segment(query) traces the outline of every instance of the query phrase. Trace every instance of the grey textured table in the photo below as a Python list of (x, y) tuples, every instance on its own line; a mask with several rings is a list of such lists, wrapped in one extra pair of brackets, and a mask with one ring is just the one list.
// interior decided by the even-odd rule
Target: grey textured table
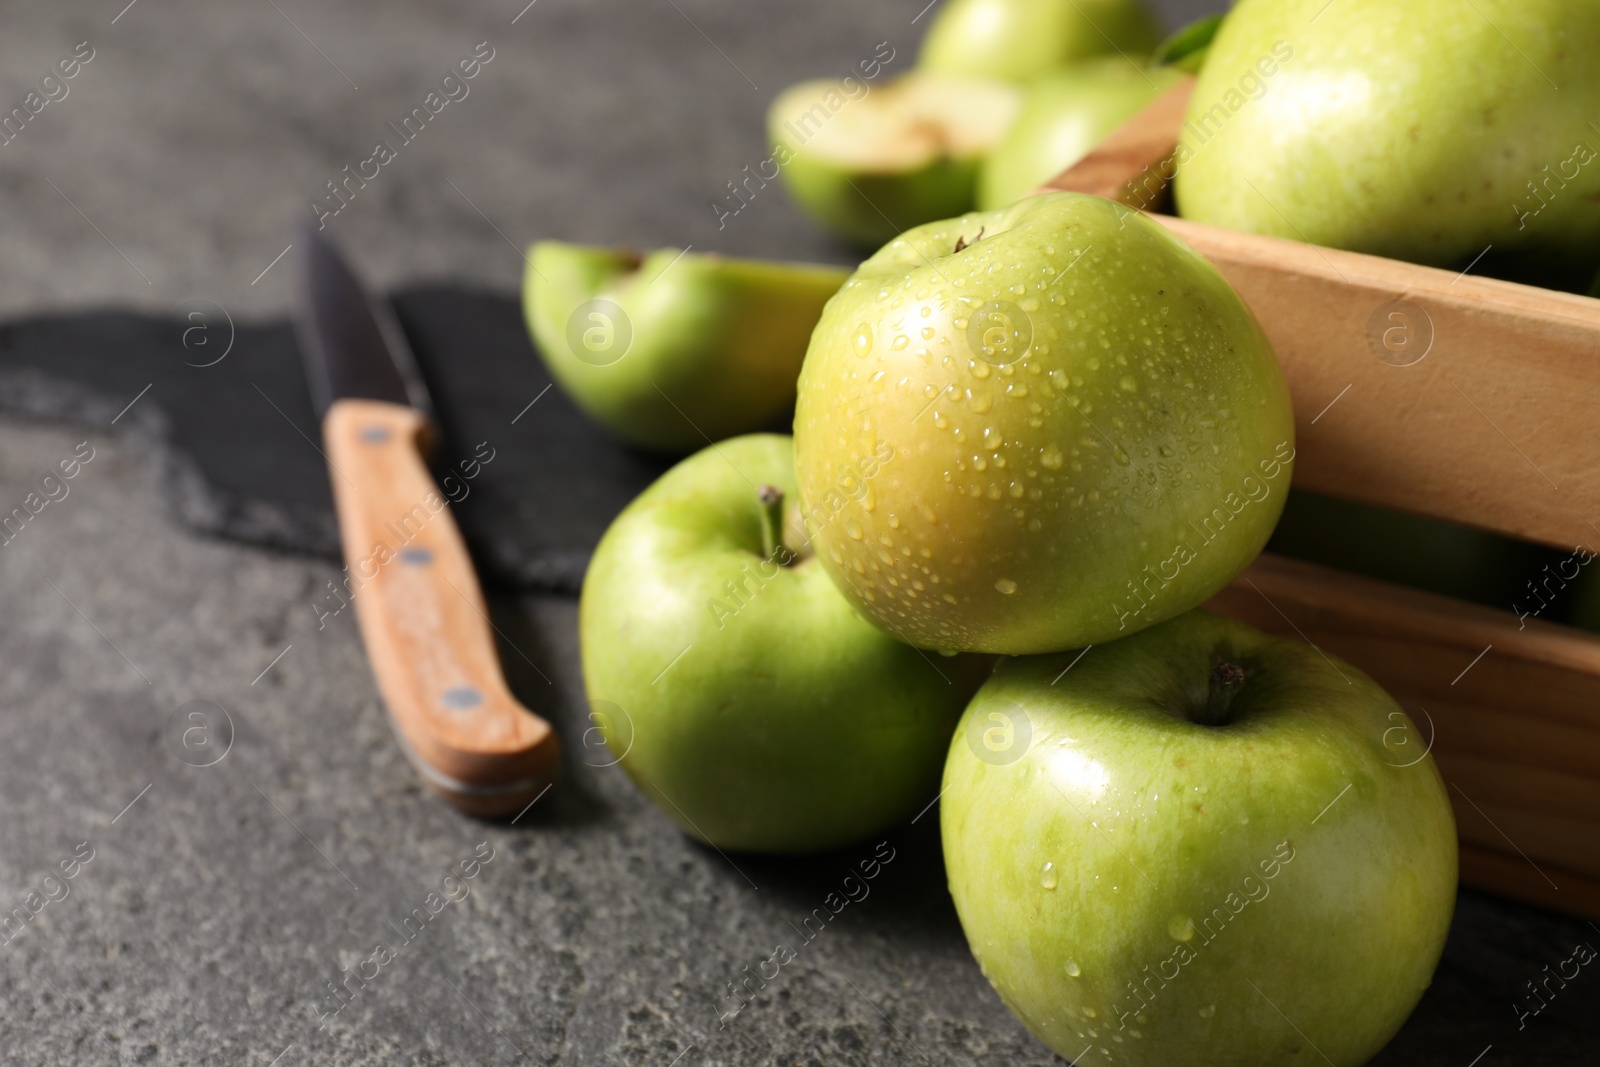
[[(0, 936), (0, 1062), (17, 1063), (447, 1064), (1044, 1064), (1054, 1059), (1008, 1015), (970, 960), (943, 885), (933, 817), (895, 833), (885, 872), (742, 1013), (719, 1026), (719, 999), (839, 883), (856, 852), (804, 861), (729, 860), (685, 840), (613, 769), (573, 762), (568, 782), (510, 828), (465, 820), (421, 790), (391, 741), (349, 613), (318, 627), (312, 604), (335, 567), (190, 536), (162, 509), (147, 444), (111, 428), (47, 424), (0, 419), (0, 503), (9, 511), (64, 457), (94, 451), (64, 498), (51, 503), (0, 554), (0, 910), (37, 912)], [(522, 265), (516, 246), (540, 236), (845, 261), (771, 186), (721, 229), (709, 203), (742, 168), (763, 158), (762, 111), (777, 90), (802, 77), (841, 71), (887, 39), (900, 70), (913, 60), (923, 1), (739, 4), (681, 0), (508, 0), (202, 4), (197, 0), (111, 0), (95, 4), (7, 5), (0, 43), (0, 105), (9, 108), (81, 40), (95, 57), (0, 153), (5, 219), (0, 315), (113, 304), (161, 310), (202, 297), (243, 318), (282, 311), (288, 223), (481, 40), (495, 51), (467, 98), (450, 104), (330, 225), (380, 284), (448, 278), (513, 289)], [(1440, 1064), (1540, 1062), (1592, 1062), (1600, 979), (1586, 973), (1519, 1030), (1512, 1004), (1591, 927), (1467, 893), (1436, 986), (1382, 1062)], [(530, 597), (496, 604), (516, 687), (573, 739), (584, 727), (572, 601)], [(221, 762), (198, 768), (179, 759), (196, 700), (226, 708), (235, 736)], [(372, 976), (336, 1015), (328, 990), (348, 969)], [(475, 853), (493, 856), (466, 881), (448, 872)], [(403, 923), (420, 906), (431, 918), (408, 940)], [(380, 966), (368, 963), (379, 940), (399, 950)]]

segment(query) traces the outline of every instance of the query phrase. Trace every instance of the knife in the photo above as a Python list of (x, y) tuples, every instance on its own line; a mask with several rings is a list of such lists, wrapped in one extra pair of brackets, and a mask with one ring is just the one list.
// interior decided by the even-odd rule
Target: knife
[(393, 730), (409, 760), (425, 781), (457, 808), (480, 817), (500, 817), (519, 811), (547, 789), (559, 770), (560, 744), (549, 723), (518, 703), (505, 683), (494, 644), (493, 629), (468, 552), (445, 499), (429, 472), (425, 456), (434, 436), (425, 389), (389, 309), (372, 302), (335, 245), (308, 226), (295, 319), (313, 403), (321, 424), (341, 539), (361, 633)]

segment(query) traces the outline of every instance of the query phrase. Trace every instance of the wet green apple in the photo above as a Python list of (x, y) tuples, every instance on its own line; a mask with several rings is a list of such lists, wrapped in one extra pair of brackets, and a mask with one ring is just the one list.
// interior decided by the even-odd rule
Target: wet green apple
[(1002, 143), (984, 161), (978, 184), (977, 207), (987, 210), (1003, 207), (1030, 193), (1081, 159), (1103, 138), (1178, 81), (1182, 75), (1172, 68), (1151, 68), (1140, 62), (1116, 56), (1086, 60), (1039, 79), (1028, 87), (1021, 110)]
[(721, 849), (786, 853), (824, 850), (871, 834), (907, 815), (931, 798), (953, 724), (989, 667), (984, 658), (930, 656), (888, 637), (859, 616), (807, 549), (794, 498), (792, 441), (784, 435), (750, 435), (723, 442), (680, 462), (623, 511), (600, 542), (585, 577), (580, 606), (581, 660), (593, 718), (611, 752), (643, 792), (688, 833)]
[(793, 400), (795, 377), (822, 306), (849, 274), (835, 267), (745, 260), (665, 249), (642, 256), (628, 251), (544, 241), (530, 248), (523, 292), (524, 318), (552, 375), (579, 407), (624, 439), (646, 449), (682, 454), (721, 438), (763, 428), (782, 416)]
[[(825, 308), (802, 367), (795, 425), (799, 487), (819, 559), (863, 613), (891, 633), (924, 648), (1025, 654), (1079, 647), (1132, 633), (1201, 604), (1258, 554), (1282, 510), (1294, 454), (1294, 427), (1284, 377), (1267, 340), (1238, 296), (1209, 263), (1156, 222), (1112, 200), (1055, 192), (908, 231), (865, 262)], [(863, 472), (880, 450), (889, 454), (868, 478)]]
[(1317, 1062), (1349, 1067), (1365, 1063), (1400, 1027), (1430, 982), (1451, 922), (1458, 872), (1456, 833), (1446, 791), (1421, 734), (1391, 698), (1364, 673), (1305, 644), (1269, 637), (1239, 623), (1196, 612), (1088, 652), (1006, 660), (975, 697), (952, 743), (945, 772), (940, 821), (950, 889), (970, 946), (1001, 998), (1052, 1051), (1077, 1062), (1169, 1067), (1174, 1064), (1283, 1065)]
[(1025, 81), (1081, 58), (1120, 51), (1132, 54), (1147, 53), (1160, 41), (1158, 26), (1142, 0), (946, 0), (930, 26), (919, 57), (919, 68), (934, 71)]
[(1533, 249), (1583, 250), (1593, 263), (1600, 239), (1600, 135), (1590, 124), (1600, 110), (1600, 5), (1572, 0), (1424, 0), (1403, 4), (1380, 0), (1241, 0), (1222, 25), (1199, 77), (1177, 157), (1176, 200), (1180, 214), (1209, 224), (1436, 265), (1462, 264), (1493, 246), (1495, 256)]
[(787, 188), (802, 208), (843, 240), (875, 248), (907, 228), (971, 210), (980, 161), (1005, 135), (1020, 103), (1020, 91), (1005, 83), (967, 77), (911, 73), (875, 89), (866, 83), (822, 80), (798, 84), (779, 96), (769, 111), (769, 132)]

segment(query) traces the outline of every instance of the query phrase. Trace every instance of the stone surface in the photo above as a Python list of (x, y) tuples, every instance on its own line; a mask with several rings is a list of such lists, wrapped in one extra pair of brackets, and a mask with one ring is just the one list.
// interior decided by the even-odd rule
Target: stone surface
[[(191, 536), (165, 510), (150, 448), (104, 427), (86, 428), (0, 418), (0, 509), (9, 510), (82, 441), (95, 452), (69, 487), (0, 550), (0, 913), (57, 896), (0, 938), (0, 1058), (8, 1063), (303, 1064), (1044, 1064), (1057, 1062), (1008, 1015), (971, 962), (942, 883), (933, 811), (889, 837), (894, 859), (748, 1008), (719, 1027), (717, 1000), (874, 851), (874, 843), (804, 862), (732, 858), (690, 843), (580, 740), (587, 724), (576, 667), (574, 603), (560, 598), (504, 599), (495, 606), (515, 687), (564, 732), (573, 751), (568, 780), (508, 828), (463, 819), (420, 788), (389, 735), (349, 611), (319, 623), (312, 608), (335, 566)], [(281, 312), (286, 289), (279, 268), (250, 284), (286, 243), (286, 220), (475, 41), (491, 39), (498, 52), (466, 100), (453, 105), (333, 224), (380, 283), (449, 278), (511, 289), (522, 264), (508, 243), (546, 235), (779, 256), (843, 259), (769, 187), (719, 232), (705, 201), (761, 151), (761, 109), (787, 81), (844, 67), (887, 38), (907, 65), (921, 31), (912, 4), (538, 1), (512, 26), (520, 2), (213, 5), (165, 0), (117, 3), (13, 13), (0, 44), (0, 105), (21, 100), (31, 81), (87, 37), (97, 58), (0, 156), (8, 209), (0, 313), (119, 303), (160, 311), (200, 294), (243, 316)], [(1512, 1005), (1580, 939), (1600, 940), (1590, 926), (1470, 893), (1464, 894), (1444, 966), (1422, 1007), (1381, 1062), (1463, 1067), (1493, 1044), (1479, 1064), (1592, 1062), (1599, 978), (1586, 970), (1520, 1029)], [(345, 1009), (324, 1020), (326, 988), (382, 942), (399, 948)], [(455, 897), (408, 942), (396, 927), (444, 883)], [(468, 883), (443, 882), (481, 843), (494, 854)], [(93, 857), (67, 882), (45, 880), (77, 851)], [(233, 740), (213, 766), (225, 732), (211, 707), (226, 710)]]

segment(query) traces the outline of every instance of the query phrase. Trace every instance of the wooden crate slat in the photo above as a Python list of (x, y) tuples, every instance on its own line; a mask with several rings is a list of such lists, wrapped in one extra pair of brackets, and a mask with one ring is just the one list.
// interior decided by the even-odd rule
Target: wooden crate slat
[[(1600, 721), (1586, 726), (1556, 722), (1537, 715), (1542, 696), (1539, 692), (1524, 692), (1512, 706), (1488, 706), (1477, 693), (1450, 705), (1450, 730), (1435, 741), (1435, 752), (1445, 751), (1469, 755), (1485, 751), (1496, 751), (1495, 767), (1510, 773), (1521, 774), (1531, 769), (1571, 775), (1586, 780), (1600, 780)], [(1522, 714), (1525, 707), (1534, 713)], [(1568, 681), (1580, 677), (1568, 675)]]
[[(1565, 548), (1600, 543), (1600, 301), (1279, 239), (1234, 233), (1167, 216), (1157, 218), (1214, 263), (1250, 306), (1274, 346), (1291, 388), (1298, 429), (1295, 485), (1345, 498), (1431, 516)], [(1379, 357), (1410, 359), (1385, 347), (1384, 334), (1428, 348), (1418, 361), (1400, 367)]]
[[(1600, 875), (1600, 776), (1586, 776), (1507, 763), (1497, 755), (1485, 755), (1483, 750), (1445, 749), (1442, 736), (1434, 752), (1443, 771), (1460, 792), (1485, 809), (1512, 810), (1539, 817), (1559, 812), (1565, 821), (1586, 824), (1596, 873)], [(1566, 849), (1554, 859), (1572, 851), (1570, 841)]]
[(1600, 879), (1589, 878), (1555, 866), (1543, 868), (1551, 882), (1535, 876), (1530, 880), (1528, 864), (1515, 854), (1498, 852), (1463, 843), (1460, 853), (1461, 876), (1464, 883), (1559, 911), (1592, 918), (1600, 915)]
[(1487, 804), (1475, 796), (1472, 804), (1460, 803), (1457, 795), (1455, 808), (1459, 840), (1484, 850), (1523, 860), (1525, 887), (1536, 881), (1561, 889), (1560, 879), (1551, 874), (1552, 867), (1586, 879), (1600, 879), (1600, 849), (1594, 847), (1600, 836), (1600, 826), (1523, 810), (1503, 808)]

